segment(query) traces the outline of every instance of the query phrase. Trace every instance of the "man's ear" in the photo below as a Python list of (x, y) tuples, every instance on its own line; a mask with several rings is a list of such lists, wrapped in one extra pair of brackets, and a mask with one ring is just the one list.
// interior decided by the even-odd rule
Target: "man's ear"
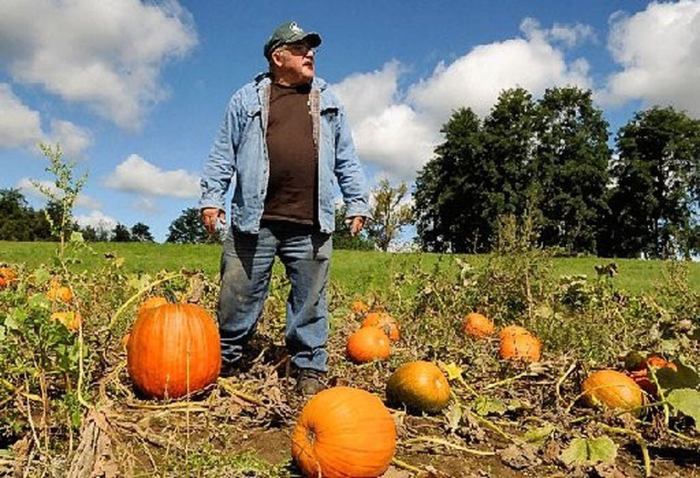
[(282, 63), (282, 58), (283, 52), (281, 49), (277, 49), (271, 53), (271, 60), (270, 58), (271, 63), (275, 65), (277, 67), (281, 67)]

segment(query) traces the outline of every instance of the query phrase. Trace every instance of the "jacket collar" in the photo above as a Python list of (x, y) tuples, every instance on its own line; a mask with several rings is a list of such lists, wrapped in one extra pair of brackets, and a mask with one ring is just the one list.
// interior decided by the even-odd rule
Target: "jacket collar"
[[(271, 78), (269, 72), (262, 72), (257, 75), (254, 80), (257, 89), (259, 90), (271, 84)], [(322, 91), (326, 89), (328, 85), (326, 81), (318, 77), (314, 77), (312, 81), (312, 89), (316, 89)]]

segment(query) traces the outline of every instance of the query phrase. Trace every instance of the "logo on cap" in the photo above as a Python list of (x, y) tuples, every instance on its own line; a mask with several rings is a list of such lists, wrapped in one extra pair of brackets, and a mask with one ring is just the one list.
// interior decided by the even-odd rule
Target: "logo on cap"
[(303, 31), (297, 24), (296, 22), (291, 22), (289, 26), (289, 29), (294, 33), (302, 33)]

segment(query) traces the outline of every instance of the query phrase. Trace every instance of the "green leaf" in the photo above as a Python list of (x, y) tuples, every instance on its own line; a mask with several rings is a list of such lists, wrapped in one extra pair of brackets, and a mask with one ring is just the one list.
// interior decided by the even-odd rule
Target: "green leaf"
[(459, 427), (463, 414), (462, 409), (459, 404), (456, 403), (451, 405), (445, 413), (446, 421), (447, 419), (448, 430), (452, 432), (456, 431)]
[(613, 463), (617, 455), (618, 446), (608, 436), (604, 436), (592, 439), (584, 438), (577, 438), (572, 441), (568, 448), (561, 453), (560, 460), (568, 466), (587, 466), (594, 465), (598, 463)]
[(548, 423), (540, 427), (533, 427), (529, 428), (527, 432), (525, 432), (523, 436), (523, 440), (538, 447), (541, 447), (549, 437), (556, 429), (554, 425)]
[(696, 430), (700, 432), (700, 391), (689, 389), (677, 389), (670, 392), (667, 397), (668, 403), (681, 413), (694, 419)]
[(655, 371), (656, 376), (660, 387), (665, 392), (672, 390), (688, 388), (689, 389), (696, 389), (700, 383), (700, 377), (696, 371), (691, 367), (685, 365), (676, 359), (673, 363), (677, 366), (677, 372), (668, 366)]
[(476, 400), (474, 405), (474, 409), (477, 414), (481, 416), (486, 416), (492, 414), (501, 415), (508, 411), (508, 407), (504, 401), (495, 398), (491, 398), (486, 396), (479, 396)]

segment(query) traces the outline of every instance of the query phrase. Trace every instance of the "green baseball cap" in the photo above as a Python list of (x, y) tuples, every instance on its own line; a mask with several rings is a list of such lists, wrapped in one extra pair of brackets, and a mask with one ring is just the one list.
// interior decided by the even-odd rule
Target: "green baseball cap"
[(295, 21), (290, 21), (279, 25), (268, 39), (264, 46), (264, 56), (269, 60), (273, 50), (282, 45), (299, 41), (306, 40), (312, 48), (318, 47), (321, 43), (321, 38), (319, 34), (315, 32), (305, 32)]

